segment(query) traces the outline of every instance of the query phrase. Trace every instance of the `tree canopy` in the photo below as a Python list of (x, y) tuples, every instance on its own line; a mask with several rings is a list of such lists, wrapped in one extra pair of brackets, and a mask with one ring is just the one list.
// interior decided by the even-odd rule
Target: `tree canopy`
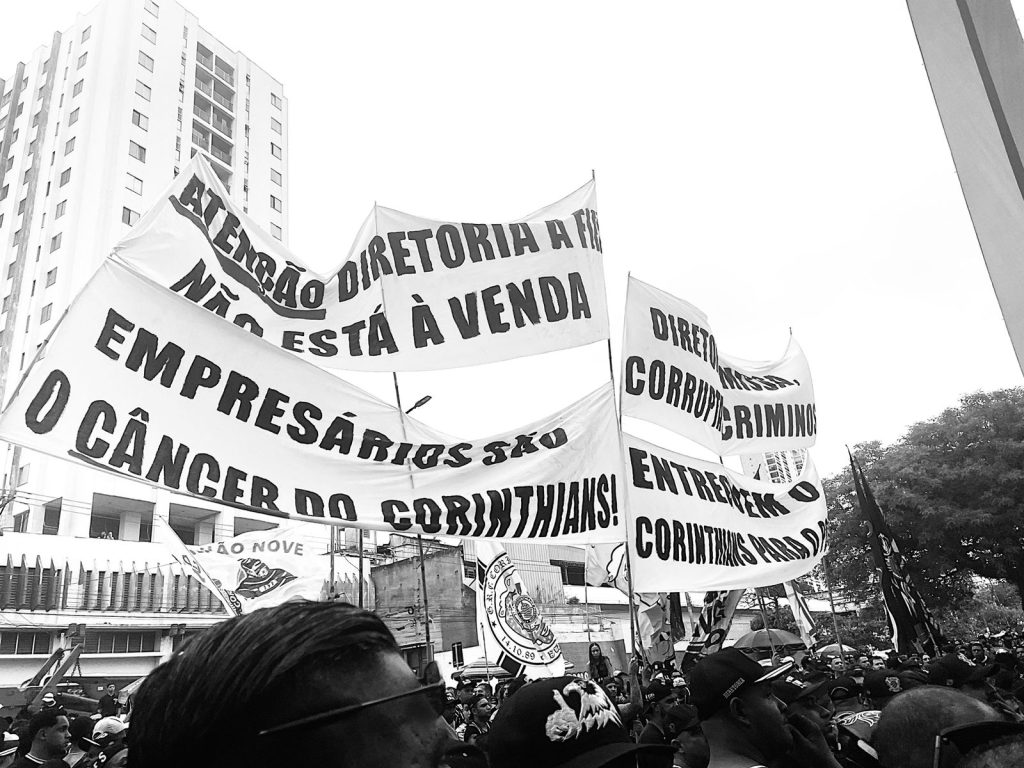
[[(908, 558), (913, 579), (928, 605), (937, 610), (968, 602), (973, 597), (975, 576), (1006, 581), (1016, 587), (1018, 600), (1024, 605), (1024, 387), (963, 396), (958, 404), (934, 418), (912, 425), (900, 440), (886, 447), (876, 441), (857, 445), (854, 451), (904, 555)], [(858, 506), (849, 468), (824, 481), (832, 529), (831, 550), (827, 558), (835, 583), (854, 600), (867, 601), (878, 594), (866, 528)]]

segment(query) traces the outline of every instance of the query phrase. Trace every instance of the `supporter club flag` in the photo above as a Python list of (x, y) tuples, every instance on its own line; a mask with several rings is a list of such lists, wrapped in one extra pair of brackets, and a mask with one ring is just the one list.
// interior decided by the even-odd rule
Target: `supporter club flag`
[(477, 614), (481, 629), (480, 640), (484, 647), (488, 664), (503, 668), (513, 676), (523, 675), (533, 679), (543, 677), (556, 677), (565, 674), (565, 663), (561, 649), (552, 631), (541, 615), (535, 602), (524, 587), (513, 562), (499, 542), (487, 540), (474, 543), (477, 561)]
[(857, 461), (851, 453), (851, 465), (855, 488), (861, 510), (869, 525), (869, 538), (876, 569), (878, 570), (886, 610), (891, 630), (893, 644), (898, 652), (916, 652), (936, 655), (940, 647), (942, 635), (925, 606), (920, 594), (914, 586), (907, 571), (907, 564), (889, 527), (886, 522)]
[(714, 653), (721, 649), (728, 633), (737, 606), (746, 589), (735, 590), (717, 590), (705, 592), (703, 608), (695, 626), (682, 663), (684, 668), (688, 668), (702, 656)]
[(786, 581), (784, 585), (786, 595), (800, 631), (801, 638), (809, 648), (813, 648), (817, 641), (814, 631), (814, 619), (811, 613), (806, 600), (802, 594), (796, 581)]

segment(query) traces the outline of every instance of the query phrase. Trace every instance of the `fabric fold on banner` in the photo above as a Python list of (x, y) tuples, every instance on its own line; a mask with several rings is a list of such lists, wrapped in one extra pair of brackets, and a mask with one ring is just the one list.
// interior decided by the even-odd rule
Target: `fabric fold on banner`
[(927, 653), (935, 657), (941, 650), (943, 636), (926, 607), (908, 572), (906, 561), (876, 501), (859, 464), (851, 452), (850, 457), (854, 483), (860, 509), (869, 526), (869, 540), (876, 569), (878, 573), (894, 647), (901, 653)]
[(631, 277), (628, 281), (622, 361), (622, 413), (670, 429), (721, 456), (806, 448), (815, 444), (817, 428), (815, 400), (809, 368), (803, 352), (792, 336), (783, 357), (771, 362), (750, 362), (720, 351), (706, 315), (691, 304)]
[(144, 483), (271, 516), (394, 532), (576, 544), (624, 540), (624, 512), (619, 509), (621, 456), (612, 389), (610, 383), (553, 415), (508, 433), (477, 440), (461, 440), (438, 433), (341, 379), (264, 342), (108, 260), (83, 290), (26, 374), (0, 420), (0, 439)]
[(1019, 365), (1024, 372), (1024, 264), (1019, 247), (1024, 238), (1024, 66), (1024, 43), (1011, 0), (908, 0), (907, 5), (941, 122), (982, 253)]
[[(321, 545), (314, 548), (309, 536), (307, 524), (295, 523), (268, 530), (247, 532), (221, 541), (190, 548), (195, 558), (244, 614), (294, 599), (322, 600), (325, 596), (330, 573), (330, 562)], [(345, 557), (338, 557), (335, 564), (340, 576), (358, 574), (358, 570)]]
[[(152, 208), (113, 250), (113, 259), (212, 313), (322, 367), (372, 371), (436, 370), (493, 362), (588, 344), (608, 338), (607, 304), (595, 186), (592, 180), (575, 192), (521, 220), (494, 224), (434, 221), (376, 205), (366, 219), (344, 261), (326, 275), (313, 272), (276, 238), (264, 232), (230, 197), (206, 159), (197, 154)], [(337, 250), (341, 236), (327, 228), (323, 235), (325, 247)]]
[(238, 615), (242, 612), (240, 603), (228, 591), (224, 589), (222, 583), (213, 577), (207, 570), (204, 563), (184, 544), (165, 518), (155, 514), (154, 523), (157, 529), (162, 529), (158, 535), (167, 549), (171, 558), (183, 568), (186, 574), (194, 577), (204, 587), (214, 594), (224, 606), (229, 615)]
[(805, 575), (818, 564), (826, 548), (826, 504), (820, 480), (810, 460), (794, 483), (782, 484), (759, 481), (731, 471), (722, 465), (690, 458), (624, 434), (629, 511), (628, 538), (634, 590), (646, 592), (672, 591), (677, 589), (700, 590), (749, 588), (770, 585)]
[(481, 624), (480, 641), (484, 648), (487, 663), (505, 670), (514, 677), (525, 676), (531, 679), (562, 676), (565, 672), (565, 660), (556, 637), (542, 616), (535, 602), (525, 588), (512, 560), (498, 541), (482, 541), (475, 544), (477, 572), (476, 590), (477, 617)]

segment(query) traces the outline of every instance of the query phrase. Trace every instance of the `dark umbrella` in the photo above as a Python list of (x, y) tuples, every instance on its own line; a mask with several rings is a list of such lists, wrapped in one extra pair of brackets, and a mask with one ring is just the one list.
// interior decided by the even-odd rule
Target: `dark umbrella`
[(762, 629), (745, 634), (736, 640), (734, 647), (741, 649), (768, 650), (794, 647), (799, 648), (806, 647), (804, 642), (797, 636), (787, 631), (776, 629)]

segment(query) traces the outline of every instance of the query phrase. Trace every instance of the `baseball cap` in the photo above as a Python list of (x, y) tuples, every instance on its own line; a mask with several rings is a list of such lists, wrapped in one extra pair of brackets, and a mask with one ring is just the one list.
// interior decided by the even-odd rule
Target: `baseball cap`
[(473, 681), (466, 679), (461, 679), (457, 684), (456, 688), (459, 690), (475, 689), (476, 685)]
[(660, 681), (654, 681), (643, 690), (643, 698), (646, 705), (654, 704), (661, 701), (676, 692), (673, 686)]
[(119, 718), (114, 716), (108, 716), (97, 721), (93, 729), (92, 740), (100, 745), (104, 745), (118, 735), (125, 731), (128, 727), (126, 723)]
[(909, 688), (904, 677), (893, 670), (881, 670), (872, 670), (865, 674), (863, 686), (865, 693), (873, 699), (878, 699), (891, 697)]
[(694, 667), (690, 677), (691, 703), (696, 706), (702, 720), (707, 719), (724, 706), (739, 691), (751, 685), (772, 681), (785, 675), (793, 667), (792, 663), (787, 663), (766, 672), (762, 666), (736, 648), (727, 648), (700, 659)]
[(862, 689), (860, 685), (850, 677), (844, 676), (827, 682), (830, 698), (834, 701), (856, 697)]
[(8, 732), (4, 732), (2, 735), (2, 741), (0, 741), (0, 757), (5, 757), (15, 752), (19, 746), (20, 740), (16, 734)]
[(621, 721), (617, 709), (601, 688), (593, 681), (569, 677), (543, 679), (527, 684), (504, 702), (492, 724), (488, 739), (488, 750), (491, 768), (521, 768), (524, 764), (536, 768), (598, 768), (626, 754), (639, 753), (671, 754), (673, 748), (662, 745), (637, 744), (631, 740)]
[(788, 704), (812, 695), (821, 689), (829, 682), (829, 678), (824, 674), (802, 675), (791, 673), (772, 682), (773, 693), (784, 702)]
[(666, 718), (674, 724), (678, 732), (689, 730), (700, 726), (700, 719), (696, 708), (687, 704), (680, 703), (672, 706), (666, 713)]

